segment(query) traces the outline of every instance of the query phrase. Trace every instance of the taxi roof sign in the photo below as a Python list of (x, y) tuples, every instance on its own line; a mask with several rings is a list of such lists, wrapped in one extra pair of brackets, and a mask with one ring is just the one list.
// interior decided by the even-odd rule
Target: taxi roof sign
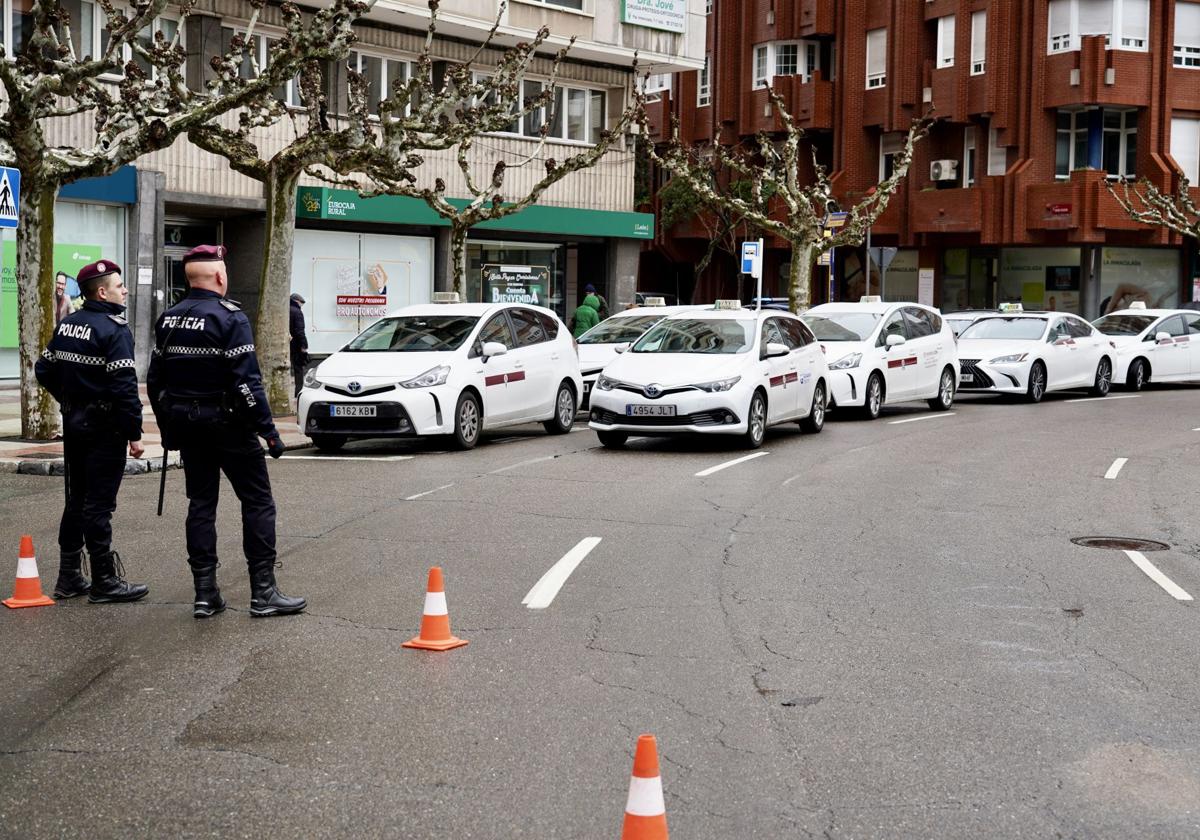
[(432, 302), (446, 304), (460, 302), (460, 296), (458, 292), (434, 292), (432, 296)]
[(1143, 310), (1147, 308), (1145, 302), (1139, 300), (1130, 302), (1128, 309), (1141, 309)]
[(882, 303), (882, 296), (878, 295), (864, 295), (860, 297), (860, 303)]
[(665, 297), (645, 297), (642, 305), (648, 307), (660, 307), (666, 305)]
[(1023, 312), (1023, 305), (1020, 303), (1000, 303), (998, 309), (1000, 312), (1004, 313)]
[(717, 299), (714, 303), (714, 310), (737, 310), (743, 308), (742, 303), (739, 299)]

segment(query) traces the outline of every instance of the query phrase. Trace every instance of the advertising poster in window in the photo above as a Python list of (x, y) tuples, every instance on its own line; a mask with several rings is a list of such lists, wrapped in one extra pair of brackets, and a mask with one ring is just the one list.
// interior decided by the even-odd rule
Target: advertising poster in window
[(520, 303), (544, 306), (550, 281), (550, 270), (548, 266), (522, 266), (491, 264), (485, 264), (482, 268), (482, 280), (485, 292), (485, 301), (493, 303)]
[(1080, 283), (1081, 271), (1079, 265), (1068, 265), (1064, 266), (1047, 266), (1045, 272), (1044, 308), (1049, 311), (1078, 312), (1080, 307)]
[(1104, 247), (1101, 253), (1101, 315), (1127, 307), (1134, 301), (1142, 301), (1147, 308), (1172, 308), (1178, 306), (1180, 287), (1180, 251), (1167, 248), (1140, 248)]
[[(15, 241), (4, 241), (0, 246), (0, 348), (16, 348), (18, 344), (18, 302), (16, 272)], [(55, 243), (53, 254), (53, 268), (56, 278), (59, 273), (65, 275), (65, 293), (70, 300), (72, 311), (82, 306), (82, 298), (76, 279), (79, 269), (85, 265), (105, 257), (104, 250), (100, 245), (82, 245), (66, 243)]]
[(1054, 305), (1058, 311), (1079, 313), (1079, 294), (1077, 285), (1075, 290), (1065, 289), (1056, 293), (1047, 291), (1057, 284), (1070, 281), (1064, 273), (1073, 266), (1077, 269), (1080, 265), (1081, 254), (1079, 248), (1009, 248), (1001, 251), (997, 303), (1021, 303), (1025, 309), (1036, 310), (1047, 308), (1050, 294), (1054, 294)]

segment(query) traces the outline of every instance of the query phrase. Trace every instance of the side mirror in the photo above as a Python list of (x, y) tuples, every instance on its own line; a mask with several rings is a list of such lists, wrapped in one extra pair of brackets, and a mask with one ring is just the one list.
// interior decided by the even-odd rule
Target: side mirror
[(763, 358), (774, 358), (788, 355), (791, 351), (785, 344), (774, 342), (768, 342), (765, 346), (763, 353)]
[(506, 354), (508, 349), (503, 343), (491, 341), (493, 342), (484, 342), (482, 346), (482, 355), (484, 359), (492, 357)]
[(1156, 335), (1156, 341), (1161, 342), (1169, 342), (1173, 340), (1171, 334), (1165, 331), (1159, 331)]
[(886, 337), (885, 343), (888, 348), (905, 344), (907, 340), (905, 336), (895, 334), (891, 334)]
[(619, 354), (626, 352), (630, 347), (632, 343), (622, 343), (614, 346), (614, 351)]

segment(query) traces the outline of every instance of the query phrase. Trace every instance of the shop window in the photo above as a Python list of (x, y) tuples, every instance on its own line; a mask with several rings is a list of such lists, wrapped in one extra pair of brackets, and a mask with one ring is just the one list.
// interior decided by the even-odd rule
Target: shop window
[(1101, 302), (1100, 315), (1126, 308), (1134, 301), (1143, 301), (1148, 309), (1178, 307), (1180, 287), (1180, 251), (1173, 248), (1102, 247), (1100, 255), (1100, 290)]
[(886, 84), (887, 42), (887, 28), (881, 28), (866, 32), (866, 89), (883, 88)]
[(971, 75), (982, 75), (986, 69), (986, 48), (987, 10), (982, 10), (972, 13), (971, 68)]
[(1075, 112), (1059, 111), (1057, 115), (1055, 178), (1060, 179), (1069, 179), (1071, 171), (1086, 167), (1088, 158), (1087, 117), (1086, 112)]
[(1149, 0), (1049, 0), (1048, 52), (1053, 53), (1079, 50), (1083, 36), (1104, 35), (1109, 48), (1145, 51), (1147, 47), (1149, 32)]
[(1138, 114), (1137, 110), (1121, 111), (1105, 109), (1103, 116), (1103, 166), (1110, 179), (1123, 179), (1136, 177), (1136, 150)]
[(1172, 157), (1190, 183), (1195, 184), (1200, 182), (1200, 119), (1175, 117), (1171, 121), (1171, 129), (1170, 148)]
[(1200, 69), (1200, 3), (1190, 2), (1177, 2), (1175, 10), (1174, 57), (1173, 63), (1175, 67), (1194, 69)]
[(950, 15), (937, 18), (937, 28), (936, 67), (941, 68), (953, 67), (955, 50), (955, 33), (956, 15)]

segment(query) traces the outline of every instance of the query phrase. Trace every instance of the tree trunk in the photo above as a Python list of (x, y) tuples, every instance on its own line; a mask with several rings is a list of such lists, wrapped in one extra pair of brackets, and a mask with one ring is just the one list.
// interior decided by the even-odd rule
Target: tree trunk
[(263, 379), (264, 390), (274, 416), (293, 414), (294, 384), (291, 367), (289, 322), (297, 187), (300, 172), (276, 168), (273, 164), (263, 185), (267, 226), (255, 333), (256, 348)]
[(789, 307), (790, 311), (797, 314), (802, 313), (811, 306), (812, 294), (811, 290), (814, 247), (809, 243), (801, 243), (793, 242), (791, 246), (791, 261), (789, 275)]
[(29, 440), (51, 440), (60, 430), (59, 413), (56, 402), (36, 381), (34, 366), (44, 347), (49, 343), (55, 328), (53, 301), (54, 293), (53, 268), (54, 218), (55, 187), (47, 185), (33, 173), (24, 174), (16, 240), (16, 267), (18, 298), (20, 373), (21, 383), (22, 437)]
[(466, 284), (467, 268), (467, 256), (466, 239), (469, 227), (452, 222), (451, 233), (451, 255), (453, 283), (453, 288), (459, 295), (462, 301), (467, 302)]

